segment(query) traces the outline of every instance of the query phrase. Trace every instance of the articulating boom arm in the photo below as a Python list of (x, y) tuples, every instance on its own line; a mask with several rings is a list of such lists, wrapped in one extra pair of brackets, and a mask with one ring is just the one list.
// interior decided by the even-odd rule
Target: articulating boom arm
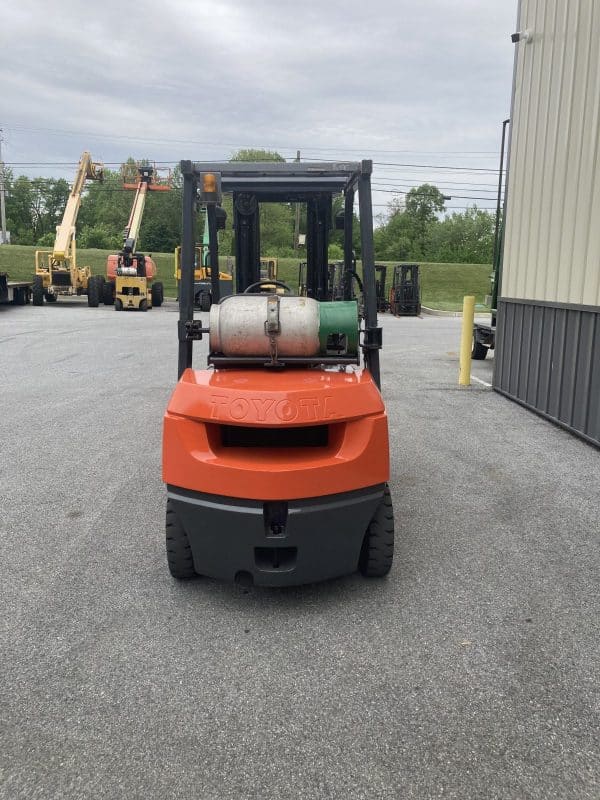
[(170, 189), (169, 183), (161, 182), (156, 183), (156, 169), (151, 166), (138, 166), (139, 176), (137, 185), (126, 183), (124, 185), (126, 189), (135, 188), (136, 192), (128, 223), (124, 233), (123, 248), (122, 252), (124, 256), (129, 257), (135, 252), (140, 231), (148, 191), (165, 191)]
[(81, 202), (81, 198), (86, 180), (103, 180), (103, 165), (97, 162), (93, 162), (90, 153), (86, 151), (82, 154), (74, 181), (61, 222), (57, 229), (53, 253), (53, 257), (58, 260), (70, 258), (72, 244), (75, 233), (75, 226)]
[(127, 254), (131, 254), (135, 252), (137, 240), (139, 236), (145, 205), (147, 195), (147, 191), (152, 178), (152, 172), (151, 168), (142, 168), (140, 171), (140, 178), (138, 184), (128, 223), (124, 233), (123, 253)]

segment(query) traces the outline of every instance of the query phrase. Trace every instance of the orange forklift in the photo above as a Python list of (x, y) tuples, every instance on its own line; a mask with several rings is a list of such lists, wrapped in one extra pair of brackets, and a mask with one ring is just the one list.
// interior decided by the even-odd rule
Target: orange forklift
[[(278, 586), (305, 584), (359, 571), (367, 577), (382, 577), (389, 572), (393, 561), (394, 521), (389, 487), (388, 424), (380, 389), (379, 352), (383, 337), (377, 319), (372, 222), (371, 163), (238, 163), (196, 164), (183, 160), (183, 224), (179, 335), (179, 380), (168, 403), (163, 427), (163, 479), (167, 487), (166, 546), (168, 567), (175, 578), (188, 579), (200, 575), (247, 584)], [(296, 296), (284, 282), (268, 280), (267, 292), (260, 274), (260, 204), (273, 202), (306, 204), (307, 215), (306, 296)], [(219, 300), (218, 269), (211, 270), (213, 300), (207, 328), (194, 315), (194, 264), (197, 207), (205, 204), (209, 230), (210, 264), (218, 265), (217, 214), (224, 193), (233, 194), (237, 293)], [(346, 296), (328, 301), (328, 248), (333, 196), (344, 195), (344, 260)], [(358, 193), (364, 291), (364, 321), (359, 319), (357, 302), (351, 296), (353, 206)], [(208, 336), (208, 367), (193, 367), (193, 343)]]

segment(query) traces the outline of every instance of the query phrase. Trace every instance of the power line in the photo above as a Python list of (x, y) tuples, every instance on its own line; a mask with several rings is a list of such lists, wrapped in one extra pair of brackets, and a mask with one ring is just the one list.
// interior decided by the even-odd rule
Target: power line
[[(497, 188), (497, 183), (487, 183), (464, 181), (456, 181), (446, 178), (443, 179), (443, 184), (435, 179), (428, 180), (418, 175), (418, 181), (435, 184), (439, 188), (447, 188), (451, 189), (456, 188), (468, 190), (473, 189), (480, 189), (483, 191), (492, 191), (495, 195)], [(392, 174), (391, 178), (388, 173), (384, 173), (374, 172), (372, 177), (374, 181), (384, 182), (389, 185), (411, 188), (415, 185), (410, 176), (402, 177)], [(412, 177), (417, 180), (417, 175)]]
[[(87, 131), (75, 131), (64, 129), (44, 127), (30, 127), (18, 123), (12, 124), (5, 122), (4, 127), (15, 130), (33, 133), (38, 132), (101, 139), (108, 141), (123, 140), (135, 142), (167, 144), (191, 144), (212, 147), (229, 147), (239, 149), (287, 150), (292, 152), (297, 150), (297, 145), (250, 144), (244, 143), (211, 142), (200, 140), (157, 137), (138, 137), (111, 132), (106, 134)], [(373, 148), (356, 147), (352, 148), (317, 146), (304, 146), (300, 148), (310, 152), (357, 153), (364, 155), (370, 153), (376, 153), (426, 155), (475, 155), (479, 157), (492, 156), (496, 155), (496, 151), (474, 150), (428, 150)]]
[[(422, 194), (418, 194), (412, 190), (406, 191), (400, 191), (396, 189), (392, 189), (380, 188), (374, 184), (374, 191), (381, 193), (385, 193), (397, 195), (407, 195), (413, 193), (414, 196), (425, 196)], [(453, 193), (452, 198), (493, 201), (496, 198), (485, 196), (463, 195)]]

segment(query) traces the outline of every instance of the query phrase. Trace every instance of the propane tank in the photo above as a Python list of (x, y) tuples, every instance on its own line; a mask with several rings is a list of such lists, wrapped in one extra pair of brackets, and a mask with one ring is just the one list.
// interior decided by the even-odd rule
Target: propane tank
[(356, 301), (319, 302), (311, 298), (303, 297), (256, 294), (241, 294), (226, 297), (220, 303), (211, 305), (209, 320), (210, 336), (210, 351), (230, 357), (243, 356), (267, 357), (275, 355), (293, 357), (315, 357), (326, 354), (334, 336), (342, 337), (344, 343), (343, 348), (337, 347), (335, 353), (343, 349), (344, 354), (356, 354), (358, 345), (358, 313)]

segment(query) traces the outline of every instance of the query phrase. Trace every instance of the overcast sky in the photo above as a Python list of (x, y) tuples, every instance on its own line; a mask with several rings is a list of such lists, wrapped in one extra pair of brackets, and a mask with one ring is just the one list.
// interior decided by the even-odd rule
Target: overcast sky
[[(327, 0), (293, 3), (286, 0), (158, 0), (86, 2), (82, 0), (13, 0), (3, 5), (0, 32), (0, 125), (4, 130), (3, 157), (16, 174), (70, 177), (82, 150), (90, 150), (94, 158), (115, 166), (129, 156), (161, 161), (225, 159), (240, 147), (265, 147), (292, 158), (300, 148), (303, 158), (374, 159), (377, 212), (392, 196), (391, 189), (404, 190), (427, 181), (439, 184), (452, 198), (447, 207), (494, 206), (496, 175), (483, 169), (497, 170), (501, 123), (509, 114), (513, 57), (510, 36), (516, 25), (516, 0)], [(472, 173), (437, 169), (437, 164), (470, 168)], [(488, 197), (488, 202), (459, 196)], [(416, 169), (412, 164), (435, 165)]]

